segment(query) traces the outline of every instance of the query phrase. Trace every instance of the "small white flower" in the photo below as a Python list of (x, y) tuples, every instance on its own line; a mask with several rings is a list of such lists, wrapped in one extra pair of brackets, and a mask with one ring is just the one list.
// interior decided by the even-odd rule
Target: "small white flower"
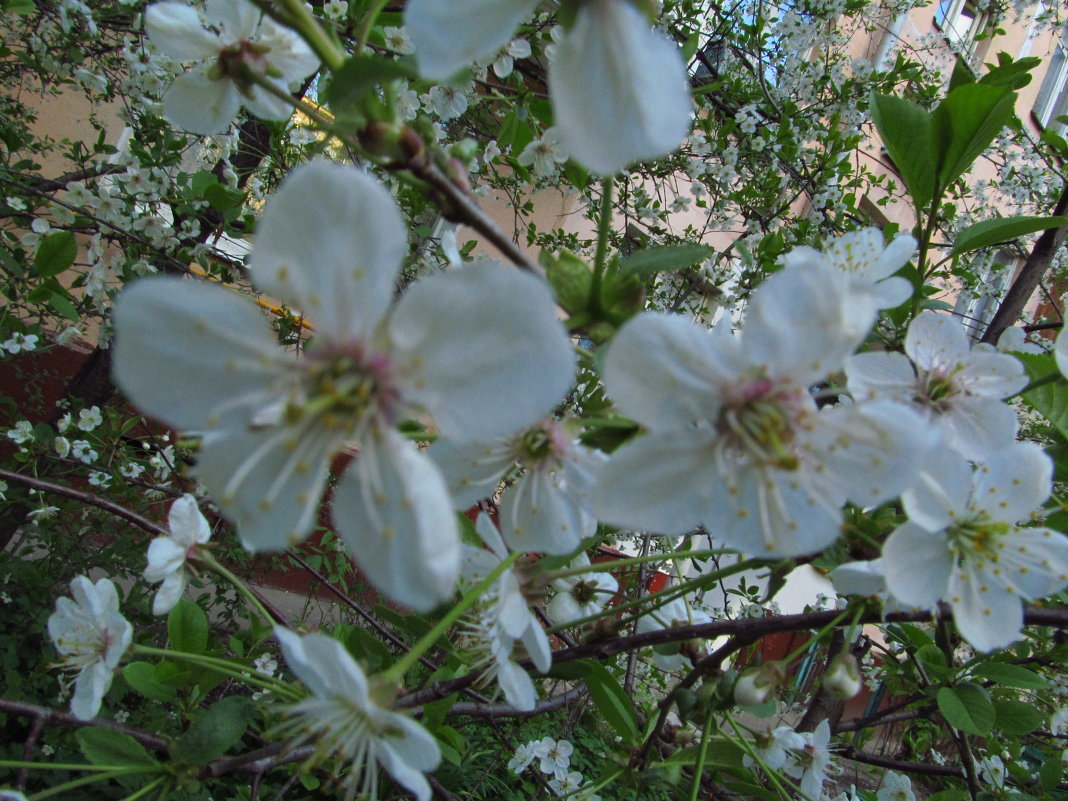
[(877, 801), (915, 801), (915, 795), (912, 789), (910, 777), (902, 774), (890, 771), (885, 774), (883, 784), (877, 792)]
[(166, 118), (179, 127), (198, 134), (218, 134), (228, 128), (242, 104), (258, 117), (271, 120), (284, 120), (292, 115), (292, 106), (257, 86), (249, 76), (254, 74), (275, 84), (278, 89), (286, 91), (318, 68), (318, 59), (298, 34), (277, 24), (246, 0), (207, 0), (203, 16), (194, 8), (184, 3), (169, 0), (149, 6), (145, 14), (145, 27), (152, 42), (166, 55), (179, 61), (196, 63), (198, 67), (179, 76), (163, 97)]
[(412, 53), (414, 49), (411, 38), (404, 27), (385, 26), (383, 30), (385, 41), (385, 46), (389, 49), (399, 54), (403, 55)]
[(41, 506), (27, 513), (27, 517), (32, 523), (36, 525), (41, 521), (50, 519), (59, 511), (58, 507), (52, 506)]
[(275, 675), (278, 669), (278, 662), (270, 654), (266, 653), (256, 658), (253, 663), (253, 667), (256, 672), (270, 677)]
[(28, 421), (22, 420), (17, 422), (15, 426), (6, 432), (7, 437), (16, 443), (22, 445), (34, 438), (34, 430), (32, 424)]
[(1006, 770), (1002, 759), (996, 755), (991, 755), (979, 760), (978, 765), (981, 779), (986, 784), (996, 789), (1004, 787), (1006, 775)]
[(78, 576), (70, 584), (73, 600), (63, 597), (56, 600), (56, 610), (48, 619), (48, 631), (66, 670), (77, 671), (74, 694), (71, 700), (71, 713), (81, 721), (91, 720), (98, 713), (102, 699), (110, 686), (114, 672), (132, 640), (132, 627), (119, 612), (119, 599), (114, 585), (109, 579), (100, 579), (95, 584), (83, 576)]
[(560, 771), (563, 775), (553, 779), (549, 780), (548, 784), (558, 796), (570, 796), (576, 793), (583, 785), (583, 778), (581, 773), (577, 771)]
[(53, 442), (53, 448), (60, 458), (66, 458), (70, 452), (71, 448), (71, 444), (67, 438), (62, 436), (57, 436)]
[[(557, 592), (547, 607), (547, 613), (555, 624), (564, 625), (573, 621), (600, 613), (618, 590), (618, 584), (615, 578), (605, 571), (598, 571), (554, 579), (552, 583)], [(572, 561), (568, 568), (586, 567), (590, 565), (588, 557), (583, 553)]]
[(564, 163), (567, 159), (567, 153), (560, 143), (559, 134), (557, 128), (548, 128), (542, 136), (529, 142), (517, 158), (519, 164), (526, 167), (532, 167), (536, 176), (543, 177), (550, 177), (556, 174), (559, 165)]
[(136, 479), (143, 473), (145, 469), (142, 465), (132, 462), (120, 466), (120, 474), (124, 477), (130, 479)]
[(447, 85), (432, 86), (425, 100), (435, 113), (444, 121), (450, 120), (460, 116), (466, 112), (469, 104), (466, 89), (462, 87)]
[(186, 494), (174, 501), (170, 508), (168, 520), (169, 536), (157, 537), (150, 543), (147, 555), (148, 562), (143, 578), (152, 583), (161, 583), (153, 602), (153, 614), (159, 615), (166, 614), (177, 604), (191, 576), (188, 562), (197, 558), (199, 548), (209, 541), (211, 531), (208, 522), (200, 512), (194, 495)]
[(83, 409), (79, 411), (79, 418), (76, 426), (81, 430), (86, 432), (90, 432), (97, 428), (103, 421), (101, 411), (97, 406), (93, 406), (89, 409)]
[(493, 71), (501, 79), (507, 78), (513, 71), (515, 59), (524, 59), (530, 57), (532, 51), (529, 42), (523, 39), (515, 39), (498, 52), (492, 64)]
[(101, 488), (106, 488), (110, 485), (111, 477), (109, 474), (99, 471), (91, 471), (88, 478), (88, 481), (90, 485)]
[(91, 464), (96, 461), (99, 457), (98, 453), (92, 448), (90, 443), (84, 440), (75, 440), (71, 445), (71, 455), (76, 459), (86, 464)]
[(287, 664), (311, 692), (310, 696), (285, 710), (291, 719), (279, 727), (279, 731), (295, 736), (294, 746), (307, 742), (315, 744), (316, 752), (309, 762), (316, 763), (335, 758), (349, 769), (340, 781), (349, 796), (358, 794), (374, 801), (377, 797), (377, 774), (380, 766), (420, 801), (430, 801), (431, 790), (424, 774), (436, 768), (440, 760), (440, 751), (435, 739), (413, 719), (379, 705), (363, 671), (339, 641), (322, 634), (299, 635), (277, 626), (275, 632)]
[(534, 743), (532, 748), (536, 757), (539, 761), (539, 768), (542, 773), (553, 775), (559, 770), (566, 770), (570, 764), (570, 757), (574, 751), (573, 745), (568, 740), (561, 740), (557, 741), (550, 737), (546, 737)]
[(533, 746), (534, 741), (518, 746), (512, 758), (508, 764), (509, 770), (518, 775), (526, 769), (536, 757)]
[[(768, 734), (759, 736), (754, 744), (756, 753), (762, 763), (772, 770), (781, 770), (786, 764), (790, 752), (802, 749), (805, 745), (805, 737), (790, 726), (780, 726)], [(745, 765), (751, 765), (752, 761), (747, 755), (745, 759)]]
[(324, 17), (333, 21), (337, 21), (348, 16), (349, 10), (349, 5), (347, 0), (328, 0), (323, 4), (322, 11)]
[(20, 332), (13, 332), (10, 338), (3, 342), (0, 346), (13, 355), (22, 352), (30, 352), (35, 350), (39, 339), (37, 335), (31, 334), (27, 335)]
[(67, 411), (60, 419), (57, 424), (57, 431), (61, 434), (65, 433), (69, 428), (72, 423), (72, 415)]
[(800, 733), (805, 742), (801, 748), (790, 752), (784, 769), (787, 775), (799, 780), (800, 793), (810, 801), (819, 801), (822, 797), (822, 787), (827, 773), (832, 761), (832, 754), (829, 748), (830, 738), (830, 723), (825, 719), (820, 722), (814, 731)]

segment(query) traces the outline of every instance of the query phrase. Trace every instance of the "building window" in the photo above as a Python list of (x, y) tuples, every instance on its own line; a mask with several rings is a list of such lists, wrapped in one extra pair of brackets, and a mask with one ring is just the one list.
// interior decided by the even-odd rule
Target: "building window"
[(1057, 118), (1068, 113), (1068, 52), (1062, 40), (1057, 46), (1049, 61), (1049, 66), (1032, 110), (1036, 121), (1044, 128), (1052, 127), (1055, 132), (1063, 134), (1066, 127), (1064, 123), (1058, 121)]
[(966, 56), (972, 55), (978, 38), (985, 28), (988, 15), (979, 9), (974, 0), (941, 0), (935, 12), (934, 22), (952, 46)]

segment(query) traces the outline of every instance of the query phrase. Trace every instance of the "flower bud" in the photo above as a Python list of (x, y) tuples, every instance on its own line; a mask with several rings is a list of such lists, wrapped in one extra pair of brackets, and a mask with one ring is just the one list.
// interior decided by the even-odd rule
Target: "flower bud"
[(824, 675), (823, 686), (831, 695), (840, 700), (845, 700), (853, 697), (861, 690), (861, 679), (856, 658), (850, 652), (842, 652), (832, 661)]
[(775, 687), (783, 677), (782, 667), (776, 661), (757, 668), (751, 668), (742, 672), (734, 686), (734, 699), (740, 706), (753, 706), (761, 704), (769, 699)]

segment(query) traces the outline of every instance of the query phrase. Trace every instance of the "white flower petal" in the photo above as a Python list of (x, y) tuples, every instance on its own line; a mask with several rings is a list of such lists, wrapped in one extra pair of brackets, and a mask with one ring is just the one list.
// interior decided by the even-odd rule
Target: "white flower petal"
[(296, 307), (315, 323), (317, 335), (327, 342), (340, 344), (369, 338), (389, 306), (397, 274), (407, 249), (407, 232), (393, 197), (378, 181), (359, 169), (315, 161), (295, 169), (267, 204), (259, 224), (256, 245), (249, 262), (250, 278), (258, 288)]
[(206, 30), (196, 9), (184, 2), (156, 2), (145, 10), (145, 28), (152, 43), (164, 54), (179, 61), (189, 61), (213, 58), (217, 56), (221, 45), (218, 36)]
[(148, 564), (143, 574), (144, 578), (148, 581), (154, 583), (162, 581), (177, 571), (180, 571), (184, 564), (187, 547), (179, 543), (173, 537), (157, 537), (149, 545), (147, 555)]
[(405, 9), (405, 26), (415, 48), (417, 61), (421, 74), (433, 80), (443, 80), (450, 77), (461, 68), (491, 56), (500, 48), (509, 42), (518, 25), (532, 13), (542, 0), (464, 0), (459, 4), (450, 0), (409, 0)]
[(520, 711), (532, 711), (535, 707), (537, 700), (537, 692), (529, 675), (517, 664), (509, 660), (501, 660), (498, 665), (497, 679), (506, 699), (511, 706)]
[(907, 402), (911, 401), (909, 387), (916, 382), (916, 375), (908, 358), (900, 353), (879, 351), (856, 354), (845, 361), (845, 371), (850, 392), (858, 399), (869, 398), (886, 398)]
[(597, 522), (587, 511), (588, 503), (567, 497), (568, 488), (563, 483), (559, 472), (553, 473), (543, 469), (533, 469), (524, 474), (514, 486), (506, 491), (501, 501), (501, 534), (512, 549), (526, 552), (537, 551), (553, 554), (567, 554), (573, 551), (584, 537), (593, 535)]
[(168, 277), (138, 280), (121, 292), (113, 313), (116, 334), (113, 375), (119, 386), (140, 409), (179, 429), (200, 429), (211, 426), (211, 418), (222, 409), (243, 403), (262, 404), (272, 389), (280, 396), (286, 388), (279, 384), (278, 364), (288, 360), (276, 345), (276, 338), (262, 314), (253, 304), (222, 287)]
[(988, 462), (980, 466), (975, 475), (974, 501), (968, 511), (983, 512), (992, 520), (1001, 522), (1014, 523), (1024, 520), (1050, 496), (1053, 468), (1051, 459), (1037, 444), (1030, 442), (1020, 442), (992, 455)]
[(408, 396), (428, 409), (444, 435), (458, 439), (489, 438), (513, 433), (540, 420), (562, 399), (574, 378), (575, 358), (565, 330), (556, 315), (553, 299), (545, 284), (532, 276), (508, 269), (489, 260), (430, 276), (413, 284), (400, 300), (390, 320), (389, 329)]
[(918, 480), (902, 493), (903, 506), (911, 522), (932, 532), (938, 532), (952, 524), (966, 507), (972, 492), (972, 471), (968, 462), (953, 450), (941, 448), (931, 451), (924, 460)]
[(1007, 448), (1013, 444), (1018, 426), (1018, 420), (1015, 410), (1006, 403), (995, 398), (979, 396), (963, 396), (956, 399), (952, 408), (935, 418), (943, 430), (945, 440), (947, 444), (972, 461), (983, 461), (999, 450)]
[(195, 134), (206, 135), (225, 133), (241, 107), (241, 96), (231, 80), (213, 80), (201, 72), (191, 71), (178, 76), (163, 96), (165, 118), (178, 128)]
[(421, 612), (429, 611), (452, 596), (460, 572), (461, 558), (460, 539), (455, 516), (444, 480), (431, 460), (393, 430), (373, 431), (361, 444), (361, 450), (342, 475), (333, 498), (333, 520), (349, 552), (368, 581), (392, 600)]
[[(287, 121), (294, 113), (295, 101), (289, 102), (259, 87), (253, 87), (248, 94), (241, 97), (241, 104), (252, 114), (261, 119), (277, 121)], [(281, 91), (285, 92), (288, 88), (279, 80), (273, 81)]]
[(238, 41), (250, 39), (256, 32), (262, 12), (254, 5), (244, 0), (205, 0), (205, 20), (210, 24), (222, 29), (227, 40)]
[(466, 510), (482, 499), (492, 497), (496, 494), (501, 478), (516, 465), (514, 450), (505, 440), (460, 442), (441, 438), (434, 442), (428, 450), (428, 454), (438, 466), (447, 481), (456, 509)]
[(1036, 601), (1058, 591), (1068, 583), (1068, 537), (1062, 533), (1043, 528), (1023, 528), (1013, 530), (1010, 535), (998, 538), (996, 542), (998, 563), (988, 566), (988, 572), (993, 580), (1017, 593), (1024, 599)]
[(969, 355), (969, 345), (967, 337), (957, 319), (949, 315), (941, 314), (931, 310), (923, 310), (910, 324), (904, 344), (906, 355), (923, 370), (942, 367), (951, 369), (967, 360)]
[(1020, 598), (993, 584), (983, 572), (955, 570), (950, 583), (950, 600), (956, 626), (961, 635), (978, 651), (987, 652), (1008, 646), (1019, 639), (1023, 625), (1023, 605)]
[(170, 573), (163, 578), (162, 582), (155, 595), (153, 601), (152, 613), (157, 616), (167, 614), (179, 601), (189, 581), (187, 573), (180, 569)]
[(522, 636), (522, 641), (536, 669), (543, 674), (551, 668), (552, 655), (550, 642), (539, 621), (534, 621), (533, 625), (529, 626)]
[(340, 642), (326, 635), (315, 633), (302, 636), (280, 626), (274, 628), (275, 637), (279, 642), (287, 665), (315, 696), (326, 698), (333, 696), (347, 697), (365, 705), (368, 703), (368, 684), (363, 671)]
[(883, 564), (888, 590), (902, 602), (924, 609), (933, 608), (937, 602), (947, 595), (954, 560), (945, 534), (929, 532), (911, 523), (907, 523), (892, 533), (883, 546)]
[(171, 537), (179, 544), (187, 546), (206, 543), (210, 538), (211, 530), (207, 520), (200, 512), (195, 497), (189, 494), (185, 494), (174, 501), (169, 510), (168, 517), (168, 525)]
[[(416, 723), (407, 719), (400, 715), (391, 714), (389, 725), (396, 734), (384, 736), (379, 753), (379, 758), (385, 768), (397, 783), (409, 790), (418, 801), (430, 801), (433, 793), (423, 771), (432, 770), (439, 762), (439, 751), (435, 740)], [(432, 762), (427, 768), (419, 767), (419, 763), (427, 764)], [(432, 755), (438, 758), (430, 759)]]
[(574, 26), (565, 33), (550, 64), (548, 80), (555, 121), (563, 146), (572, 156), (595, 172), (606, 175), (616, 173), (632, 162), (666, 155), (678, 147), (690, 129), (692, 104), (685, 65), (677, 44), (652, 27), (640, 9), (625, 0), (590, 0), (579, 7)]
[(82, 670), (76, 678), (74, 691), (71, 700), (71, 712), (78, 719), (82, 721), (92, 720), (98, 714), (103, 698), (111, 684), (114, 673), (101, 662), (95, 662)]

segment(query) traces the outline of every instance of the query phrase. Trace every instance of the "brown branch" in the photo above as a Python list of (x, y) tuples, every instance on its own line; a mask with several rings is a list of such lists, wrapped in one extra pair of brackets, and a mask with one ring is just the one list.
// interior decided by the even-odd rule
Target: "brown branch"
[(836, 751), (838, 755), (850, 760), (898, 771), (922, 775), (964, 777), (962, 767), (943, 766), (897, 760), (859, 750), (849, 745), (839, 747)]
[(888, 714), (881, 716), (875, 715), (864, 718), (855, 718), (844, 722), (834, 728), (835, 733), (854, 731), (874, 726), (883, 726), (927, 716), (936, 708), (932, 705), (893, 714)]
[(89, 726), (109, 728), (127, 735), (146, 747), (158, 752), (166, 751), (169, 745), (166, 738), (126, 726), (98, 717), (88, 721), (80, 720), (71, 714), (50, 708), (4, 698), (0, 698), (0, 712), (42, 720), (47, 724), (76, 728)]
[(585, 686), (581, 685), (564, 692), (540, 700), (532, 710), (522, 711), (506, 703), (500, 704), (479, 704), (463, 702), (454, 704), (448, 714), (484, 718), (515, 717), (513, 718), (532, 717), (547, 712), (559, 709), (584, 696), (587, 692)]
[(92, 494), (0, 468), (0, 479), (17, 483), (31, 488), (80, 501), (85, 504), (95, 506), (128, 521), (150, 533), (159, 536), (168, 536), (169, 530), (122, 506)]

